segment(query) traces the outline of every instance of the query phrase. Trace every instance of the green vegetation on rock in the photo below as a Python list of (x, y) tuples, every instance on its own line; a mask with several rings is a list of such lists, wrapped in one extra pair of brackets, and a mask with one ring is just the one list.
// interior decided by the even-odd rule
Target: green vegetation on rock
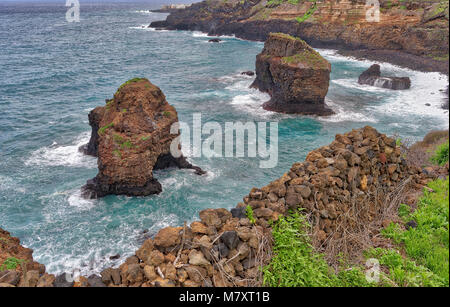
[[(446, 180), (438, 179), (429, 183), (428, 186), (430, 190), (426, 189), (423, 196), (419, 200), (417, 209), (413, 212), (404, 206), (400, 207), (399, 215), (403, 218), (405, 222), (413, 221), (417, 225), (404, 230), (396, 224), (392, 223), (382, 232), (386, 237), (390, 238), (397, 244), (403, 247), (408, 257), (409, 257), (419, 265), (430, 271), (424, 275), (421, 273), (416, 279), (426, 278), (418, 285), (433, 285), (437, 284), (449, 286), (449, 179)], [(391, 267), (394, 273), (400, 269)]]
[(24, 262), (24, 260), (15, 258), (16, 257), (10, 257), (6, 259), (0, 267), (0, 270), (14, 270), (20, 265)]
[(440, 145), (438, 147), (436, 151), (432, 157), (430, 158), (431, 162), (435, 163), (441, 166), (445, 165), (449, 160), (449, 141), (447, 141), (447, 142)]
[(337, 275), (334, 271), (323, 258), (323, 256), (315, 251), (310, 242), (308, 231), (310, 227), (301, 211), (297, 211), (281, 218), (273, 224), (272, 234), (274, 239), (274, 244), (273, 249), (274, 255), (269, 265), (263, 268), (265, 286), (280, 287), (334, 287), (361, 286), (370, 286), (374, 285), (366, 281), (363, 271), (359, 268), (342, 269)]
[(102, 127), (98, 130), (98, 134), (101, 135), (103, 135), (106, 131), (108, 129), (114, 126), (114, 124), (112, 121), (111, 123), (107, 125)]
[(255, 220), (252, 207), (249, 204), (246, 208), (246, 215), (249, 220), (252, 224), (255, 224), (256, 222), (256, 220)]
[(296, 17), (296, 21), (299, 23), (301, 23), (307, 20), (314, 14), (317, 9), (317, 6), (315, 1), (313, 4), (303, 16)]
[(299, 63), (306, 64), (312, 67), (320, 69), (327, 69), (328, 67), (328, 63), (319, 53), (314, 50), (310, 48), (309, 48), (307, 49), (306, 49), (302, 52), (298, 54), (292, 55), (294, 56), (284, 57), (283, 56), (282, 61), (287, 64), (295, 64)]
[(116, 90), (116, 94), (125, 86), (129, 84), (141, 81), (144, 81), (148, 79), (145, 78), (135, 78), (131, 79), (127, 81), (121, 85), (119, 87), (117, 91)]

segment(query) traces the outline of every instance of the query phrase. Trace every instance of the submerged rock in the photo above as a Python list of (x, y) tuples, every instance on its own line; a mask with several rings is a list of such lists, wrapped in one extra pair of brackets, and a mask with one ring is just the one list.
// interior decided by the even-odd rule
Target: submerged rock
[(105, 106), (95, 108), (89, 115), (89, 121), (92, 128), (92, 134), (89, 143), (81, 148), (85, 153), (98, 157), (99, 174), (82, 187), (83, 196), (87, 198), (96, 198), (111, 194), (135, 196), (142, 196), (160, 193), (162, 189), (161, 185), (153, 176), (153, 170), (171, 167), (188, 168), (194, 169), (197, 174), (204, 174), (201, 169), (190, 164), (184, 157), (174, 158), (170, 152), (171, 143), (180, 134), (170, 134), (170, 126), (178, 120), (177, 113), (174, 107), (169, 104), (161, 90), (146, 79), (136, 78), (123, 84), (115, 94), (113, 99), (107, 101)]
[(211, 39), (207, 42), (215, 43), (217, 43), (221, 42), (221, 39), (220, 39), (214, 38), (216, 39)]
[(384, 88), (395, 90), (402, 90), (409, 89), (411, 85), (410, 77), (386, 77), (381, 75), (380, 65), (374, 64), (371, 66), (359, 76), (358, 81), (359, 84), (364, 84)]
[(329, 62), (302, 40), (282, 33), (271, 33), (265, 43), (263, 51), (257, 56), (256, 63), (256, 79), (252, 86), (270, 95), (272, 99), (263, 105), (264, 109), (271, 111), (286, 113), (312, 114), (325, 116), (333, 114), (332, 110), (326, 107), (324, 100), (327, 93), (330, 79), (331, 66)]
[(253, 76), (256, 74), (252, 71), (245, 71), (240, 74), (242, 75)]

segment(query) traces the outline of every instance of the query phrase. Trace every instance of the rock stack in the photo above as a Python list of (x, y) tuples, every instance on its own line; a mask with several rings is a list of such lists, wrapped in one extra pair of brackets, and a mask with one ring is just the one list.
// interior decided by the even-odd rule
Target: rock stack
[(411, 88), (411, 82), (409, 77), (391, 77), (381, 76), (380, 65), (374, 64), (371, 66), (359, 76), (358, 81), (359, 84), (364, 84), (384, 88), (395, 90), (403, 90)]
[(83, 195), (88, 198), (95, 198), (104, 196), (108, 194), (123, 194), (133, 196), (141, 196), (160, 193), (162, 189), (161, 185), (153, 176), (153, 170), (170, 167), (191, 168), (199, 174), (204, 173), (201, 169), (190, 164), (184, 157), (174, 158), (170, 152), (171, 143), (180, 134), (170, 134), (170, 126), (178, 121), (177, 113), (174, 107), (169, 104), (161, 90), (146, 79), (136, 78), (124, 83), (116, 92), (113, 99), (107, 100), (105, 106), (95, 108), (89, 115), (89, 121), (92, 128), (92, 134), (89, 143), (81, 148), (83, 152), (98, 157), (99, 174), (93, 179), (89, 180), (83, 188)]
[(286, 113), (311, 114), (324, 116), (333, 114), (332, 110), (326, 107), (325, 102), (325, 97), (328, 91), (330, 77), (331, 67), (330, 63), (304, 41), (286, 34), (278, 33), (271, 33), (265, 43), (263, 51), (257, 55), (256, 64), (256, 79), (252, 86), (264, 92), (268, 92), (272, 99), (263, 105), (264, 109), (271, 111)]

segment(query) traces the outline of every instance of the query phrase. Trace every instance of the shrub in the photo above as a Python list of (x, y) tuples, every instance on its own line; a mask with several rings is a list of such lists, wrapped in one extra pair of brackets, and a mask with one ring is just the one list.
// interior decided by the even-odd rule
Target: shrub
[(402, 230), (398, 225), (393, 223), (382, 232), (385, 236), (394, 240), (394, 243), (400, 244), (404, 247), (406, 254), (418, 264), (423, 266), (429, 270), (435, 275), (441, 278), (441, 280), (447, 287), (449, 284), (449, 181), (448, 177), (445, 181), (440, 179), (430, 182), (428, 186), (434, 191), (424, 191), (424, 195), (419, 200), (417, 210), (409, 214), (402, 208), (401, 214), (405, 220), (413, 220), (417, 223), (417, 227), (406, 230)]
[(246, 208), (246, 213), (247, 217), (252, 224), (255, 224), (256, 222), (256, 220), (255, 220), (252, 207), (249, 204)]
[(447, 142), (440, 145), (439, 145), (434, 154), (430, 159), (432, 163), (435, 163), (441, 166), (445, 165), (449, 160), (449, 143), (447, 140)]
[(298, 211), (283, 217), (273, 224), (272, 234), (274, 239), (274, 244), (273, 249), (274, 255), (269, 265), (263, 268), (265, 286), (296, 287), (310, 287), (315, 286), (322, 287), (370, 286), (361, 270), (357, 267), (347, 270), (343, 269), (337, 274), (331, 269), (321, 254), (315, 252), (310, 242), (310, 238), (307, 232), (309, 226), (304, 215)]
[(414, 261), (403, 257), (396, 249), (389, 249), (378, 248), (370, 250), (366, 254), (367, 257), (375, 258), (379, 260), (380, 265), (387, 267), (389, 271), (389, 275), (386, 275), (380, 271), (380, 282), (386, 285), (406, 287), (441, 287), (445, 285), (445, 283), (442, 278), (436, 275), (427, 268), (421, 265), (417, 265)]

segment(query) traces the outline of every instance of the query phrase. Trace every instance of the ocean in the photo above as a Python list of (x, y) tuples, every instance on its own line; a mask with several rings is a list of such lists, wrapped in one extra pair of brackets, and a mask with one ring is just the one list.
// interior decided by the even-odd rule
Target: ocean
[[(222, 43), (208, 43), (209, 38), (204, 33), (183, 31), (158, 31), (147, 27), (151, 21), (165, 19), (167, 14), (147, 12), (155, 5), (138, 3), (92, 4), (81, 3), (80, 23), (68, 23), (65, 18), (66, 8), (63, 1), (51, 4), (0, 3), (0, 226), (20, 238), (24, 245), (33, 249), (35, 260), (46, 265), (50, 273), (70, 272), (77, 268), (84, 274), (99, 273), (103, 267), (118, 265), (138, 248), (144, 239), (166, 226), (176, 226), (198, 219), (198, 212), (204, 208), (234, 207), (254, 187), (261, 187), (281, 176), (294, 162), (303, 161), (309, 151), (332, 142), (335, 134), (370, 125), (389, 135), (394, 135), (410, 142), (417, 140), (433, 129), (449, 129), (448, 112), (441, 109), (448, 77), (437, 73), (422, 73), (382, 63), (382, 72), (387, 75), (410, 76), (412, 83), (411, 90), (395, 91), (356, 84), (359, 74), (374, 63), (340, 56), (333, 50), (317, 50), (332, 63), (331, 80), (326, 102), (337, 114), (327, 118), (277, 114), (263, 110), (260, 105), (269, 99), (268, 95), (249, 88), (254, 78), (241, 75), (242, 71), (255, 70), (255, 56), (263, 49), (263, 43), (247, 41), (231, 37), (222, 37)], [(203, 121), (279, 122), (279, 160), (276, 168), (259, 169), (259, 158), (193, 158), (189, 160), (209, 173), (205, 176), (195, 176), (191, 171), (172, 169), (154, 172), (164, 191), (158, 196), (140, 197), (110, 196), (97, 200), (86, 200), (80, 197), (80, 187), (97, 174), (96, 158), (83, 156), (77, 148), (88, 142), (90, 134), (88, 115), (90, 110), (105, 103), (122, 83), (134, 77), (145, 77), (163, 90), (169, 103), (175, 106), (182, 121), (191, 122), (193, 113), (201, 113)], [(117, 260), (109, 260), (115, 253), (122, 256)]]

